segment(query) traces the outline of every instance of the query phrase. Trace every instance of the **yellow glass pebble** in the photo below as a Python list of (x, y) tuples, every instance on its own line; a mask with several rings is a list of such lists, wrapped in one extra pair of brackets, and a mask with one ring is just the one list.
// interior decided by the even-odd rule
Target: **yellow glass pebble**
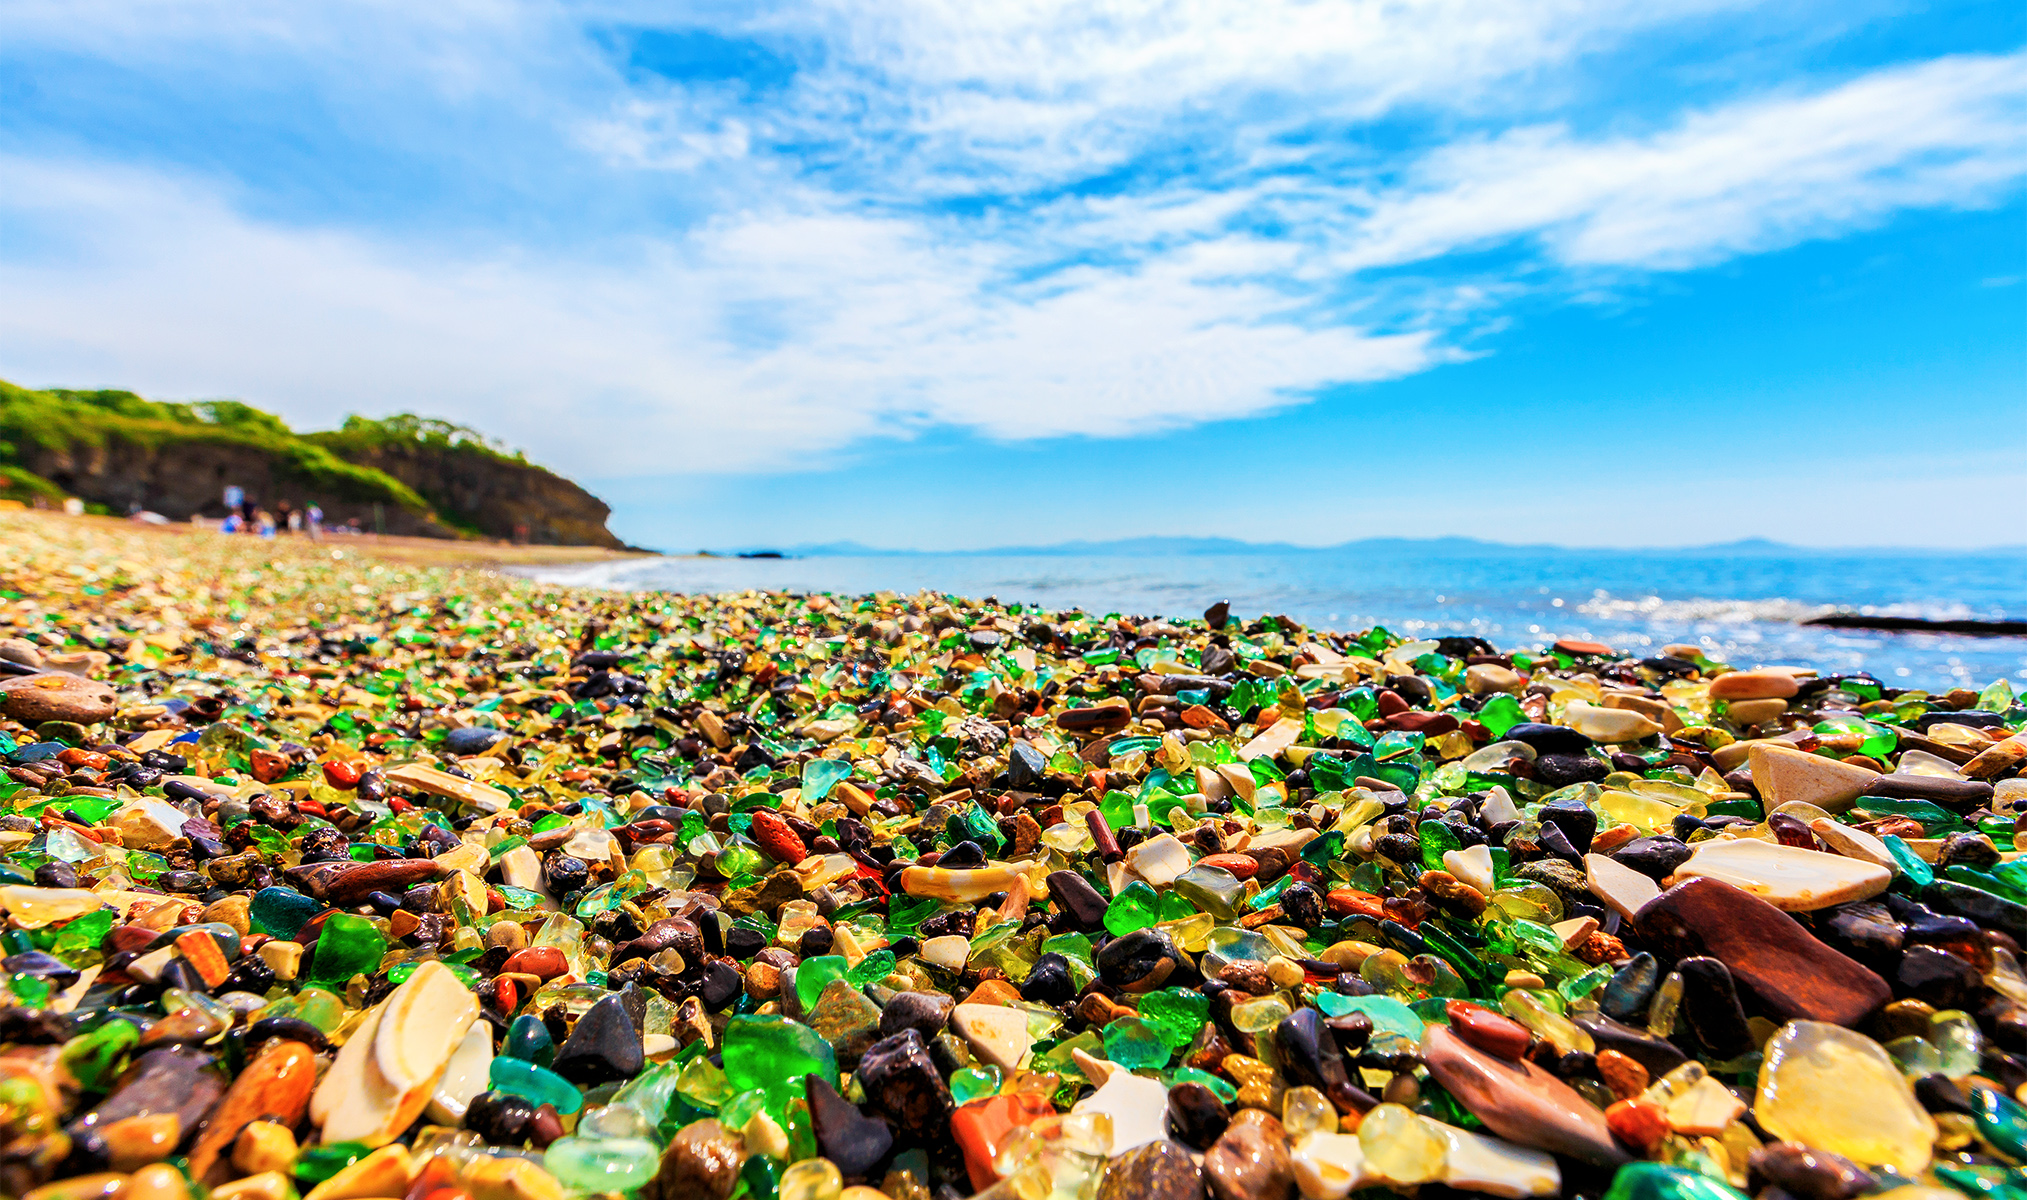
[(782, 1174), (777, 1193), (779, 1200), (839, 1200), (843, 1189), (842, 1176), (837, 1166), (826, 1158), (811, 1158), (794, 1163)]
[[(1873, 1040), (1853, 1031), (1823, 1022), (1795, 1021), (1784, 1026), (1766, 1045), (1754, 1112), (1761, 1126), (1776, 1137), (1843, 1155), (1864, 1166), (1890, 1166), (1904, 1175), (1915, 1176), (1929, 1166), (1938, 1126), (1916, 1100), (1910, 1086), (1890, 1056)], [(1862, 1095), (1865, 1104), (1851, 1102)]]
[(1298, 1086), (1287, 1091), (1283, 1098), (1282, 1122), (1290, 1138), (1297, 1141), (1312, 1132), (1335, 1133), (1338, 1129), (1338, 1117), (1335, 1108), (1320, 1090), (1306, 1086)]
[(1427, 1124), (1427, 1120), (1403, 1106), (1383, 1103), (1366, 1113), (1357, 1131), (1368, 1169), (1392, 1186), (1413, 1186), (1441, 1178), (1448, 1152), (1448, 1142)]

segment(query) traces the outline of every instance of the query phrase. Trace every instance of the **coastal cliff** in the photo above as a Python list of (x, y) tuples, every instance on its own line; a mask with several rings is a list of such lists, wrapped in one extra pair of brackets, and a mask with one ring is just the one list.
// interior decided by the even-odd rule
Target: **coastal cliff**
[(473, 430), (408, 415), (379, 421), (353, 417), (340, 430), (299, 435), (274, 415), (234, 401), (159, 403), (125, 391), (30, 390), (0, 381), (0, 496), (21, 500), (75, 496), (94, 508), (120, 515), (138, 506), (180, 521), (195, 515), (222, 517), (224, 488), (235, 484), (259, 505), (320, 506), (327, 524), (357, 523), (370, 532), (448, 538), (479, 536), (547, 544), (624, 547), (604, 526), (610, 507), (566, 479), (496, 447)]

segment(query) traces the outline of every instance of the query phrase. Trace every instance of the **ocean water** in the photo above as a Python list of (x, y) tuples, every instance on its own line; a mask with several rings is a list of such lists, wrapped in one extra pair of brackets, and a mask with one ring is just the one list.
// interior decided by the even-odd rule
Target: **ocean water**
[(1651, 652), (1668, 643), (1699, 643), (1711, 657), (1737, 665), (1804, 664), (1823, 670), (1867, 670), (1892, 685), (1936, 689), (2027, 677), (2027, 638), (1873, 632), (1804, 626), (1800, 619), (1836, 610), (1934, 618), (2027, 618), (2027, 553), (1855, 555), (1804, 552), (1725, 555), (1672, 552), (1524, 551), (1493, 547), (1480, 552), (1332, 551), (1190, 554), (912, 554), (759, 559), (671, 557), (524, 572), (549, 581), (623, 589), (705, 593), (760, 589), (844, 593), (937, 591), (948, 594), (1102, 613), (1195, 616), (1217, 600), (1230, 600), (1235, 617), (1284, 612), (1313, 627), (1342, 630), (1382, 625), (1399, 634), (1479, 634), (1501, 649), (1536, 646), (1559, 637), (1586, 637), (1629, 651)]

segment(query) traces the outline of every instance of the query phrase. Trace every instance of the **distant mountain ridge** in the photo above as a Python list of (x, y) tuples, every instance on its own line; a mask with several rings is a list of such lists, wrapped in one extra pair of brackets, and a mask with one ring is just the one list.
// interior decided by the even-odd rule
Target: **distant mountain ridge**
[(176, 403), (149, 401), (129, 391), (33, 390), (0, 381), (0, 498), (59, 500), (74, 496), (101, 511), (122, 515), (137, 506), (177, 520), (225, 516), (224, 489), (236, 485), (254, 503), (273, 511), (279, 503), (322, 508), (327, 525), (357, 520), (366, 531), (445, 538), (480, 536), (545, 544), (626, 548), (606, 527), (610, 507), (571, 481), (503, 450), (476, 432), (447, 422), (405, 415), (381, 420), (351, 416), (339, 430), (297, 434), (277, 416), (236, 401)]

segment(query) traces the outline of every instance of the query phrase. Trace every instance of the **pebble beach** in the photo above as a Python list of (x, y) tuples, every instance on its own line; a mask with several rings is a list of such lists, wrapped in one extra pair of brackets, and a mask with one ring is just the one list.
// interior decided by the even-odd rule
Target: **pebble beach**
[(2014, 843), (2027, 802), (2027, 712), (2004, 679), (1930, 692), (1808, 662), (1715, 662), (1697, 645), (1624, 647), (1549, 634), (1523, 645), (1324, 627), (1227, 606), (1163, 615), (1044, 609), (935, 594), (621, 593), (540, 583), (497, 570), (564, 561), (572, 551), (237, 536), (0, 511), (0, 1193), (33, 1200), (545, 1200), (621, 1194), (657, 1200), (1229, 1200), (1579, 1196), (1616, 1200), (1926, 1200), (2027, 1196), (2027, 867)]

